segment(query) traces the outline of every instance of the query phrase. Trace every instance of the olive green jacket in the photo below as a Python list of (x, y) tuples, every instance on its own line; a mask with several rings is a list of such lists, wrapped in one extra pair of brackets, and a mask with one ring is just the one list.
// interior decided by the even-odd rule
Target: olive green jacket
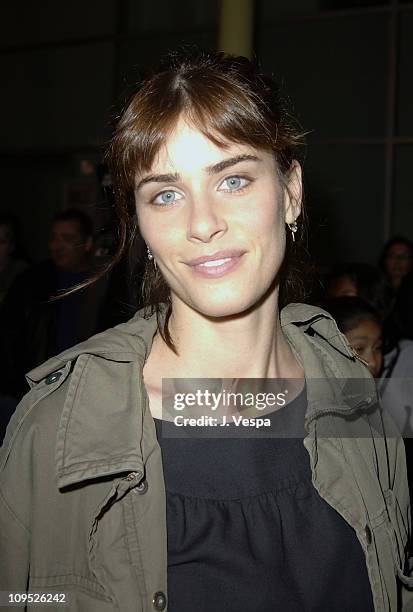
[[(68, 350), (29, 373), (30, 392), (23, 398), (10, 422), (0, 456), (0, 591), (40, 590), (46, 593), (67, 593), (68, 610), (138, 612), (167, 609), (166, 505), (161, 455), (141, 373), (157, 326), (154, 318), (146, 320), (138, 314), (132, 320)], [(406, 588), (413, 585), (413, 579), (408, 577), (408, 537), (410, 533), (410, 516), (403, 441), (394, 434), (385, 438), (368, 418), (358, 418), (359, 411), (368, 413), (376, 403), (375, 385), (364, 365), (355, 356), (329, 315), (318, 308), (292, 303), (281, 312), (282, 329), (306, 374), (308, 404), (306, 423), (308, 434), (304, 442), (310, 457), (313, 484), (323, 498), (354, 528), (365, 555), (376, 611), (408, 610), (413, 594)], [(358, 379), (360, 384), (348, 391), (348, 379)], [(345, 551), (336, 551), (346, 563)], [(324, 384), (311, 384), (321, 378)]]

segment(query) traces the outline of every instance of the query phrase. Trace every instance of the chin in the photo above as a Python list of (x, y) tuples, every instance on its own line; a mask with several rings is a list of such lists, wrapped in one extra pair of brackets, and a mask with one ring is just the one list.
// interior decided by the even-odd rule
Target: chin
[(251, 296), (242, 296), (244, 297), (236, 296), (230, 298), (215, 300), (210, 299), (200, 300), (198, 295), (196, 298), (187, 303), (192, 309), (206, 317), (214, 319), (217, 319), (241, 316), (252, 309), (259, 303), (259, 299), (255, 299)]
[(221, 319), (240, 316), (247, 314), (256, 308), (259, 308), (274, 291), (277, 287), (277, 278), (260, 279), (260, 282), (249, 282), (245, 278), (238, 282), (229, 283), (224, 286), (217, 287), (212, 284), (206, 287), (198, 287), (198, 291), (185, 291), (180, 294), (177, 292), (172, 292), (176, 299), (184, 303), (194, 311), (206, 317), (213, 319)]

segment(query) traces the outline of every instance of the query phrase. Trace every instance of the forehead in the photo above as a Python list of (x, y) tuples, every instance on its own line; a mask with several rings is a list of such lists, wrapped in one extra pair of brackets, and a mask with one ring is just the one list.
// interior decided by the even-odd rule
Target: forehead
[(51, 228), (51, 234), (80, 234), (81, 232), (80, 226), (79, 222), (75, 219), (70, 219), (68, 220), (60, 220), (54, 222)]
[(358, 325), (348, 332), (353, 337), (357, 337), (369, 339), (373, 340), (381, 336), (381, 330), (380, 326), (376, 321), (369, 319), (363, 319), (358, 322)]
[(347, 292), (352, 295), (356, 295), (357, 293), (356, 285), (348, 274), (341, 275), (337, 278), (332, 280), (330, 288), (331, 292), (339, 291), (340, 292)]
[(254, 154), (275, 168), (275, 160), (272, 153), (261, 149), (259, 150), (247, 144), (225, 140), (218, 135), (218, 139), (223, 142), (222, 146), (218, 146), (195, 126), (181, 117), (172, 131), (156, 155), (151, 170), (153, 172), (164, 172), (165, 170), (179, 172), (193, 172), (202, 170), (218, 161), (234, 156), (245, 154)]
[(407, 244), (403, 243), (395, 243), (389, 249), (387, 254), (402, 253), (408, 252), (409, 254), (411, 251), (410, 247)]

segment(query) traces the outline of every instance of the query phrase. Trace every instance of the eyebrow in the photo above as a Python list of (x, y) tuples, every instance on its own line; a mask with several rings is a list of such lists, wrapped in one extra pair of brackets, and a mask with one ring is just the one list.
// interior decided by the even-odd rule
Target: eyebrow
[(251, 161), (258, 162), (263, 161), (255, 155), (249, 154), (243, 154), (241, 155), (235, 156), (221, 161), (206, 168), (207, 173), (211, 175), (216, 174), (232, 166), (244, 161)]
[(141, 179), (137, 185), (135, 190), (136, 192), (145, 184), (153, 182), (156, 183), (168, 183), (180, 181), (179, 180), (180, 177), (178, 173), (172, 173), (170, 174), (152, 174), (145, 177)]
[[(246, 161), (261, 162), (262, 160), (256, 156), (251, 154), (243, 154), (229, 158), (216, 163), (205, 168), (207, 174), (212, 175), (219, 173), (241, 162)], [(169, 173), (167, 174), (151, 174), (141, 179), (137, 185), (135, 190), (136, 192), (145, 184), (153, 182), (156, 183), (167, 183), (178, 182), (181, 176), (177, 173)]]

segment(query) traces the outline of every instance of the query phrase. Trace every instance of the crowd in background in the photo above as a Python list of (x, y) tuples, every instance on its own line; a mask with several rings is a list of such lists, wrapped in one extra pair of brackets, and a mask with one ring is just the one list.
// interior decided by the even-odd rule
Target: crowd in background
[[(19, 400), (29, 389), (25, 374), (51, 357), (95, 334), (130, 318), (139, 306), (139, 295), (132, 295), (134, 289), (129, 284), (125, 261), (121, 261), (112, 271), (93, 283), (87, 284), (106, 264), (111, 253), (103, 253), (95, 240), (94, 228), (88, 215), (80, 209), (72, 208), (58, 213), (52, 221), (49, 234), (47, 259), (39, 263), (31, 264), (21, 244), (19, 226), (15, 217), (10, 214), (0, 216), (0, 443), (3, 437), (6, 425)], [(139, 276), (139, 268), (135, 273)]]
[[(21, 244), (19, 226), (13, 215), (2, 215), (0, 221), (0, 440), (3, 435), (6, 424), (18, 401), (28, 389), (25, 374), (52, 356), (105, 329), (128, 319), (139, 306), (139, 270), (134, 272), (134, 283), (129, 282), (133, 275), (127, 273), (127, 262), (120, 262), (111, 272), (92, 284), (87, 283), (105, 263), (94, 239), (94, 229), (88, 215), (81, 210), (73, 208), (57, 213), (50, 227), (47, 260), (32, 266)], [(401, 432), (408, 438), (413, 434), (413, 404), (411, 383), (413, 376), (413, 243), (401, 236), (395, 236), (384, 246), (375, 266), (364, 263), (340, 263), (331, 266), (330, 273), (318, 281), (322, 291), (308, 298), (308, 302), (316, 303), (332, 314), (357, 357), (365, 362), (392, 409), (397, 406), (395, 419)], [(75, 287), (82, 287), (77, 292), (70, 291)]]

